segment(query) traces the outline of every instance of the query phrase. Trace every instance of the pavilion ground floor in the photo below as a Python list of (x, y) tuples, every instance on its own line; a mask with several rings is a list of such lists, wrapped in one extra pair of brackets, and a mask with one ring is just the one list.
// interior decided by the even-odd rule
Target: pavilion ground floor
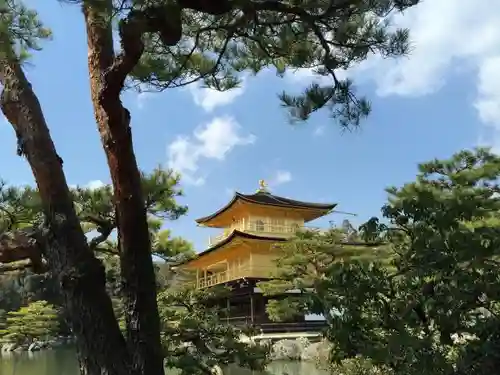
[[(244, 279), (230, 284), (231, 291), (228, 296), (216, 302), (221, 308), (221, 317), (224, 322), (236, 326), (249, 326), (254, 328), (263, 333), (281, 333), (304, 332), (316, 332), (325, 327), (325, 320), (316, 318), (314, 321), (305, 316), (299, 316), (291, 320), (283, 322), (275, 322), (270, 320), (266, 312), (266, 305), (270, 298), (264, 295), (257, 285), (258, 282), (264, 280), (248, 279)], [(280, 297), (285, 299), (287, 294)], [(276, 297), (271, 298), (276, 300)]]

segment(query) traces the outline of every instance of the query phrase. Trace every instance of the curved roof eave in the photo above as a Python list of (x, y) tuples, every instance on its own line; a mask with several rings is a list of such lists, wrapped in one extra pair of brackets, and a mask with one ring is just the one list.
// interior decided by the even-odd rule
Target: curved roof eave
[(329, 204), (325, 203), (318, 203), (304, 202), (278, 196), (267, 193), (258, 193), (250, 195), (246, 195), (236, 191), (233, 197), (228, 204), (212, 214), (195, 220), (198, 224), (202, 224), (208, 222), (229, 209), (239, 200), (242, 200), (251, 203), (270, 206), (281, 207), (289, 207), (316, 210), (320, 210), (329, 211), (334, 209), (338, 205), (334, 203)]
[[(205, 255), (218, 249), (226, 244), (230, 242), (237, 237), (245, 239), (251, 239), (268, 241), (277, 242), (281, 242), (286, 241), (286, 238), (272, 237), (266, 236), (262, 236), (240, 231), (238, 230), (233, 230), (229, 236), (222, 240), (205, 250), (197, 254), (196, 257), (185, 262), (184, 264), (188, 263), (197, 259), (201, 256)], [(178, 265), (182, 265), (182, 263)]]

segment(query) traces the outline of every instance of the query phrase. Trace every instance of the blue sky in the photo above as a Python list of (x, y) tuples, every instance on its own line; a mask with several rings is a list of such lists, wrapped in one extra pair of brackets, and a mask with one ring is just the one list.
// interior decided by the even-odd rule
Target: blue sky
[[(124, 93), (124, 101), (131, 112), (135, 151), (142, 170), (149, 171), (159, 164), (176, 169), (184, 173), (183, 187), (186, 195), (181, 201), (190, 208), (188, 216), (167, 225), (173, 232), (194, 242), (198, 250), (203, 250), (211, 230), (196, 227), (194, 219), (217, 210), (229, 200), (234, 190), (249, 194), (257, 189), (259, 179), (266, 179), (275, 194), (303, 200), (338, 203), (339, 210), (357, 213), (356, 224), (378, 213), (386, 198), (384, 188), (390, 185), (401, 185), (415, 177), (417, 163), (436, 157), (447, 157), (458, 150), (482, 144), (498, 147), (500, 122), (500, 12), (494, 0), (435, 0), (424, 2), (395, 21), (412, 29), (413, 51), (409, 57), (398, 61), (380, 59), (375, 57), (347, 72), (358, 84), (359, 90), (373, 101), (373, 113), (360, 130), (350, 133), (341, 133), (337, 125), (323, 111), (304, 124), (290, 126), (276, 94), (283, 90), (298, 91), (314, 78), (304, 70), (281, 79), (268, 72), (246, 79), (241, 89), (220, 93), (195, 87), (156, 94)], [(63, 157), (68, 183), (82, 185), (109, 182), (109, 174), (94, 121), (89, 92), (86, 43), (83, 18), (77, 6), (63, 5), (54, 0), (40, 2), (31, 0), (45, 23), (53, 29), (54, 39), (36, 53), (26, 71), (40, 100), (59, 154)], [(32, 183), (33, 178), (25, 160), (16, 156), (15, 138), (11, 128), (4, 120), (0, 125), (2, 177), (12, 184)], [(329, 219), (339, 223), (346, 217), (334, 214), (317, 224), (327, 225)]]

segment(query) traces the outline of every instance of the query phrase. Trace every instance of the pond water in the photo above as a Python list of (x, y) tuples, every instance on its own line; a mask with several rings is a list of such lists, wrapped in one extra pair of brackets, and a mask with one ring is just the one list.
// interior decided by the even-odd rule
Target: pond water
[[(70, 348), (59, 348), (61, 349), (29, 353), (12, 354), (8, 356), (0, 356), (0, 375), (79, 375), (76, 357), (74, 350)], [(326, 372), (318, 369), (311, 363), (291, 362), (280, 361), (269, 364), (269, 370), (272, 375), (326, 375)], [(248, 370), (235, 367), (224, 369), (224, 375), (260, 375), (259, 373)]]

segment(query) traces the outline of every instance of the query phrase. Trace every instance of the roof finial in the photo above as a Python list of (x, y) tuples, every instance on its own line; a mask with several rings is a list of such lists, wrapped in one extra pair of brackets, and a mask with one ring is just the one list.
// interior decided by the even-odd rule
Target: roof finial
[(264, 181), (266, 180), (261, 179), (260, 181), (259, 179), (259, 188), (257, 192), (268, 192), (268, 184)]

